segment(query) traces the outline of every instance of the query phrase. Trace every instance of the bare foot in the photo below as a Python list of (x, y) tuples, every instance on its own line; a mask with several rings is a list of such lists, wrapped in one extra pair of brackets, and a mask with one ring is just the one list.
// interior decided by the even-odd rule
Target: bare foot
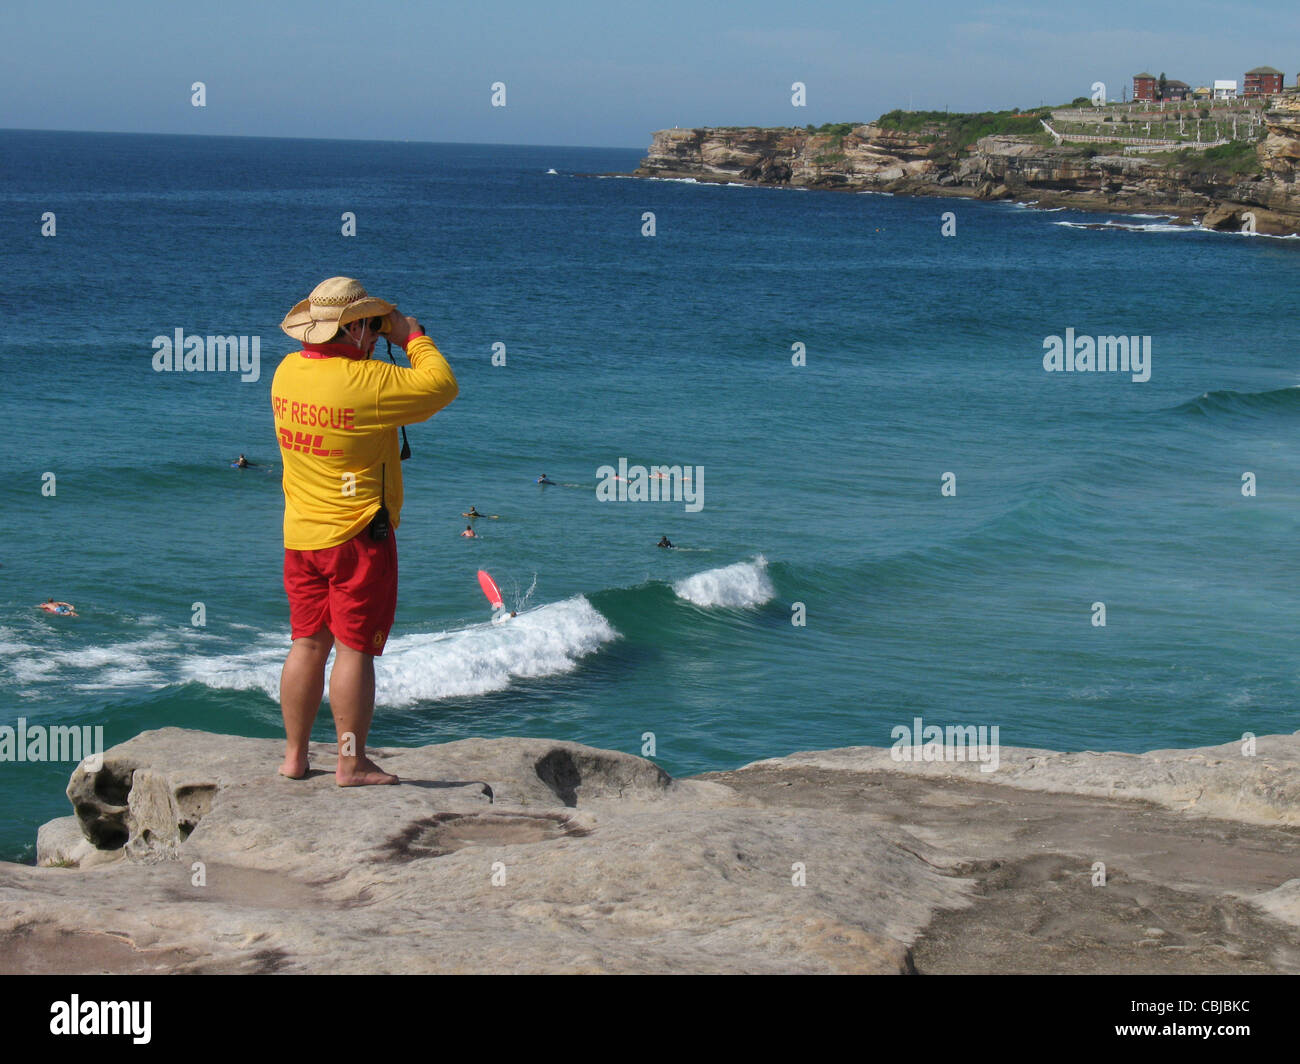
[(278, 771), (280, 775), (292, 780), (301, 780), (307, 777), (309, 768), (307, 756), (295, 757), (286, 754), (286, 759)]
[(351, 768), (345, 770), (341, 759), (336, 774), (336, 782), (338, 786), (345, 787), (398, 784), (399, 780), (397, 776), (386, 772), (367, 757), (358, 757)]

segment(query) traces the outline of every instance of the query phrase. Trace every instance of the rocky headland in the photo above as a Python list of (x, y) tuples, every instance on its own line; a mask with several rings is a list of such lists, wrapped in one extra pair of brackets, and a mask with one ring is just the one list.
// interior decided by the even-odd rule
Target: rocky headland
[[(374, 752), (403, 781), (399, 786), (340, 790), (327, 770), (295, 783), (275, 776), (281, 743), (170, 728), (147, 732), (106, 752), (101, 767), (78, 766), (67, 789), (74, 815), (43, 826), (36, 867), (0, 863), (0, 968), (7, 972), (666, 972), (1122, 972), (1199, 973), (1300, 972), (1300, 734), (1260, 737), (1252, 757), (1237, 745), (1134, 755), (1003, 749), (996, 772), (976, 762), (899, 762), (888, 749), (856, 748), (798, 754), (692, 778), (673, 779), (651, 762), (627, 754), (543, 739), (482, 739)], [(313, 743), (313, 765), (332, 765), (333, 747)]]
[(1104, 147), (1071, 143), (1053, 144), (1047, 135), (990, 135), (955, 150), (940, 126), (907, 131), (870, 123), (825, 133), (795, 128), (704, 128), (657, 130), (635, 176), (897, 194), (1035, 201), (1040, 208), (1067, 207), (1088, 210), (1166, 213), (1181, 221), (1218, 229), (1242, 230), (1249, 212), (1259, 233), (1285, 236), (1300, 232), (1300, 97), (1292, 96), (1275, 104), (1264, 116), (1267, 132), (1255, 147), (1255, 164), (1243, 173), (1208, 165), (1191, 152), (1161, 158), (1148, 155), (1106, 154)]

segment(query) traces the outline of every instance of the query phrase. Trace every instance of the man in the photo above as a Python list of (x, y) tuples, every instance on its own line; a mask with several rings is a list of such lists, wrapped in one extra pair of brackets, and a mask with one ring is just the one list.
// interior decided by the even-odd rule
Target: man
[[(397, 427), (426, 420), (457, 397), (458, 385), (445, 359), (414, 318), (400, 315), (391, 303), (369, 296), (357, 280), (337, 276), (321, 283), (284, 318), (281, 328), (304, 346), (281, 361), (272, 383), (272, 406), (283, 459), (285, 586), (290, 605), (292, 645), (281, 675), (281, 703), (286, 733), (286, 754), (279, 773), (294, 780), (308, 773), (308, 741), (324, 690), (324, 670), (332, 647), (336, 655), (330, 681), (330, 700), (339, 746), (335, 780), (341, 787), (398, 783), (365, 755), (365, 745), (374, 710), (374, 656), (381, 655), (395, 615), (397, 583), (396, 533), (403, 499)], [(406, 350), (411, 368), (370, 360), (379, 333)]]

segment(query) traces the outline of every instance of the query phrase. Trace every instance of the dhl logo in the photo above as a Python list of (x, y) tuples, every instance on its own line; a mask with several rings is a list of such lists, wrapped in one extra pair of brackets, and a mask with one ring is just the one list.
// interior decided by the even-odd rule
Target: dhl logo
[(303, 452), (322, 457), (335, 457), (343, 455), (342, 449), (331, 449), (323, 447), (323, 435), (315, 435), (305, 432), (295, 432), (288, 428), (279, 428), (279, 433), (281, 447), (286, 450)]

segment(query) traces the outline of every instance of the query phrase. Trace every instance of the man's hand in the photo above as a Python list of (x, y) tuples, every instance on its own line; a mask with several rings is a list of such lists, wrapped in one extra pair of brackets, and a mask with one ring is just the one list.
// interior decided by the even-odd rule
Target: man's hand
[(386, 316), (388, 328), (386, 335), (390, 341), (405, 349), (412, 333), (421, 331), (419, 324), (414, 317), (406, 317), (395, 309)]

